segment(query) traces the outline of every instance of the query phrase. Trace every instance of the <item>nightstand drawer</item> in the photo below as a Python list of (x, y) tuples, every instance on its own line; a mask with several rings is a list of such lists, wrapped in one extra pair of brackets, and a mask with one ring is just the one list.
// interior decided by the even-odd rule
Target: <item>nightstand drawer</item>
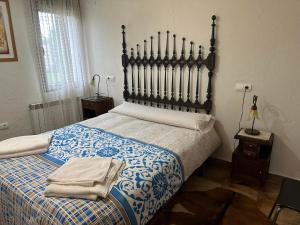
[(243, 154), (246, 156), (254, 158), (258, 157), (258, 152), (257, 151), (253, 151), (245, 149), (243, 149)]
[(245, 141), (244, 143), (243, 141), (243, 152), (246, 156), (251, 157), (258, 157), (260, 150), (260, 145), (257, 143)]
[(244, 143), (243, 141), (243, 148), (249, 150), (247, 151), (251, 151), (255, 152), (254, 151), (258, 152), (260, 148), (260, 145), (257, 143), (245, 141)]
[(91, 110), (95, 109), (95, 103), (90, 101), (82, 100), (82, 104), (83, 108), (89, 109), (93, 109)]

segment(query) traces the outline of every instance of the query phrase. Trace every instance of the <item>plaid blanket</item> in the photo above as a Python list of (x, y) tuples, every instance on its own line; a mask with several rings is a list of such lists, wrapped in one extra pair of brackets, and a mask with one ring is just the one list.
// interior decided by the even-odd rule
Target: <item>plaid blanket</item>
[[(137, 140), (122, 137), (97, 128), (91, 128), (77, 124), (54, 131), (52, 141), (47, 153), (40, 155), (0, 160), (0, 225), (53, 224), (130, 224), (134, 225), (147, 223), (155, 214), (179, 189), (183, 182), (183, 168), (178, 156), (167, 149), (141, 142)], [(91, 201), (78, 199), (58, 198), (47, 198), (43, 196), (46, 185), (46, 177), (71, 157), (94, 157), (92, 156), (111, 157), (126, 162), (126, 165), (108, 197), (97, 201)]]

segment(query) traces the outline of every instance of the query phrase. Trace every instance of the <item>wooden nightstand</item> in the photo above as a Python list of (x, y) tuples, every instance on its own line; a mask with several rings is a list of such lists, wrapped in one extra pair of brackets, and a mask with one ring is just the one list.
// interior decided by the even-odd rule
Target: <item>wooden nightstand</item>
[(87, 98), (81, 99), (82, 104), (83, 118), (84, 120), (87, 119), (95, 117), (102, 114), (106, 113), (111, 109), (115, 106), (114, 105), (113, 98), (109, 97), (99, 97), (101, 98), (93, 97), (89, 97), (91, 98)]
[(244, 129), (242, 129), (233, 137), (239, 140), (239, 144), (233, 153), (232, 158), (232, 171), (231, 175), (234, 178), (242, 179), (248, 181), (258, 180), (262, 186), (263, 186), (268, 176), (271, 155), (273, 142), (274, 138), (274, 134), (272, 133), (261, 131), (261, 134), (256, 136), (249, 135), (244, 132)]

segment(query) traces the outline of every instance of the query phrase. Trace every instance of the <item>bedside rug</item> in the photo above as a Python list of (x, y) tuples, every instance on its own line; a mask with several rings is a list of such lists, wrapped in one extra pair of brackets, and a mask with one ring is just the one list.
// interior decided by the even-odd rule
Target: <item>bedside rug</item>
[(153, 220), (148, 225), (225, 225), (271, 225), (271, 223), (265, 215), (257, 209), (255, 201), (247, 197), (229, 190), (218, 187), (205, 191), (189, 190), (184, 188), (173, 198), (165, 208), (161, 210)]
[(255, 201), (243, 195), (239, 194), (236, 193), (235, 196), (227, 210), (222, 221), (219, 225), (254, 225), (252, 224), (259, 225), (271, 225), (272, 223), (262, 212), (257, 209)]

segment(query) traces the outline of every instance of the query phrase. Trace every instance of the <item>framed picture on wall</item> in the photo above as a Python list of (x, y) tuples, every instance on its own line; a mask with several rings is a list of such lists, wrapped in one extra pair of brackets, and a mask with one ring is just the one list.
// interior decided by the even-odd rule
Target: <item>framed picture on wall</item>
[(7, 0), (0, 0), (0, 62), (18, 61), (16, 60), (18, 60), (13, 30), (11, 17), (9, 5), (9, 1)]

